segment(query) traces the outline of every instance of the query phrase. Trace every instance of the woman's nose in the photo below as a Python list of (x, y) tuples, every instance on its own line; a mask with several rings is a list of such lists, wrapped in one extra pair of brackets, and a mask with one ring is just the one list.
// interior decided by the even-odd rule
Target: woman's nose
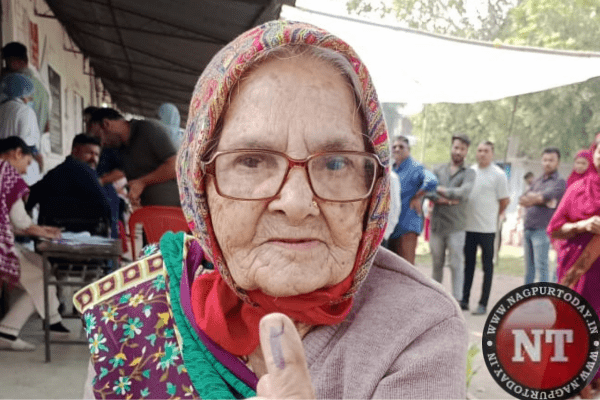
[(286, 180), (283, 185), (278, 197), (270, 202), (268, 208), (271, 211), (281, 211), (290, 219), (292, 223), (299, 223), (309, 216), (317, 216), (320, 209), (313, 204), (314, 195), (309, 183), (308, 177), (305, 170), (301, 168), (295, 167), (290, 170)]

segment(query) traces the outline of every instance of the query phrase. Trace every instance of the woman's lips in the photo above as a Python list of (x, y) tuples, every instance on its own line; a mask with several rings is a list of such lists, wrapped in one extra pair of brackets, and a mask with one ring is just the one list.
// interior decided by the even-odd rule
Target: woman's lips
[(289, 249), (298, 250), (309, 250), (314, 248), (321, 244), (321, 241), (314, 239), (274, 239), (269, 241), (269, 243), (275, 244), (275, 245)]

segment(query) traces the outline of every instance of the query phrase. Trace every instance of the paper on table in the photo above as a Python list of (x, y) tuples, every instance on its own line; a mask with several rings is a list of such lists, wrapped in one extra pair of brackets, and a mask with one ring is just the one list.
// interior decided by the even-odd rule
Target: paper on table
[(92, 235), (89, 232), (85, 231), (83, 232), (62, 232), (60, 239), (54, 240), (55, 242), (60, 243), (74, 245), (110, 245), (113, 243), (113, 239), (100, 236)]

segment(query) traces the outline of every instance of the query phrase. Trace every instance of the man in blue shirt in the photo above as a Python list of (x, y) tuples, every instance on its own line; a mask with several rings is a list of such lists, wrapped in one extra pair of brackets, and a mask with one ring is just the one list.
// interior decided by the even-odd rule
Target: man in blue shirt
[(405, 259), (414, 265), (417, 240), (423, 226), (423, 219), (421, 207), (422, 199), (426, 192), (435, 191), (438, 183), (436, 177), (410, 156), (410, 145), (408, 139), (404, 136), (399, 136), (393, 141), (392, 154), (394, 159), (393, 170), (399, 175), (401, 187), (401, 203), (402, 207), (399, 220), (389, 240), (388, 248)]
[(559, 176), (558, 171), (560, 160), (560, 150), (554, 146), (543, 150), (542, 159), (543, 175), (534, 181), (526, 193), (520, 197), (519, 204), (527, 209), (524, 220), (524, 245), (526, 265), (525, 278), (525, 284), (534, 283), (537, 274), (540, 282), (547, 282), (551, 281), (548, 269), (548, 254), (550, 246), (550, 240), (546, 233), (546, 229), (566, 189), (565, 180)]

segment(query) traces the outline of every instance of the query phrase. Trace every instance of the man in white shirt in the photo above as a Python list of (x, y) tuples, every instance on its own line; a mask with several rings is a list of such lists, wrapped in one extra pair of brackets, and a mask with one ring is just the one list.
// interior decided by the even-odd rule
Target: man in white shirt
[(492, 163), (494, 156), (494, 144), (488, 140), (479, 144), (476, 155), (477, 164), (472, 167), (476, 173), (475, 182), (468, 199), (465, 244), (464, 250), (465, 262), (463, 297), (460, 305), (463, 310), (469, 310), (469, 300), (476, 260), (477, 247), (480, 246), (482, 250), (482, 261), (484, 276), (481, 295), (477, 309), (472, 314), (485, 316), (492, 283), (493, 273), (494, 241), (498, 224), (498, 218), (510, 203), (507, 178), (503, 170)]

